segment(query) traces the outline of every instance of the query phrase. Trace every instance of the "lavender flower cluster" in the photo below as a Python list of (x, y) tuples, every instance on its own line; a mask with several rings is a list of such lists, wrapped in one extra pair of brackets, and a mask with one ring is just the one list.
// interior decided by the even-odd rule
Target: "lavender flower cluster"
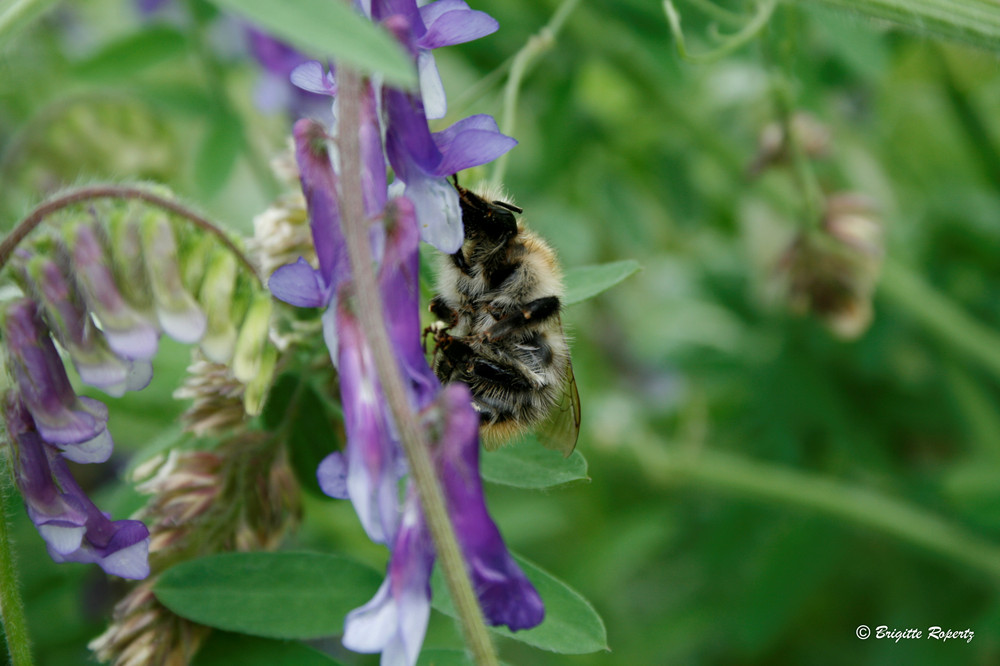
[[(3, 393), (2, 408), (11, 450), (14, 477), (32, 519), (55, 561), (97, 563), (108, 573), (137, 580), (148, 576), (149, 531), (139, 520), (113, 520), (95, 506), (73, 477), (66, 461), (83, 464), (106, 462), (112, 454), (113, 444), (108, 428), (108, 408), (100, 401), (76, 394), (56, 344), (68, 355), (82, 383), (116, 397), (148, 385), (161, 331), (182, 343), (202, 342), (203, 353), (227, 361), (259, 347), (260, 328), (245, 324), (237, 335), (229, 307), (208, 315), (186, 286), (173, 229), (165, 214), (149, 213), (141, 217), (117, 209), (107, 224), (73, 221), (60, 236), (55, 234), (16, 251), (13, 261), (22, 296), (6, 304), (0, 312), (4, 360), (14, 384)], [(199, 273), (204, 293), (232, 292), (236, 271), (233, 258), (221, 252), (213, 255)]]
[[(479, 427), (468, 388), (458, 383), (443, 388), (426, 361), (420, 342), (418, 247), (420, 238), (445, 252), (456, 252), (464, 240), (457, 193), (445, 178), (455, 172), (489, 162), (513, 147), (516, 141), (500, 133), (494, 120), (485, 114), (469, 117), (436, 134), (430, 131), (427, 118), (444, 116), (445, 99), (431, 50), (477, 38), (497, 30), (497, 23), (485, 13), (471, 10), (462, 0), (441, 0), (419, 8), (414, 0), (373, 0), (361, 8), (368, 17), (385, 25), (410, 53), (420, 73), (421, 90), (418, 94), (365, 82), (359, 126), (338, 125), (337, 132), (357, 132), (360, 142), (364, 209), (379, 266), (377, 278), (389, 334), (413, 409), (419, 414), (431, 445), (449, 513), (486, 621), (518, 630), (536, 626), (544, 618), (544, 607), (537, 592), (510, 555), (486, 508), (479, 471)], [(371, 601), (347, 615), (343, 645), (358, 652), (382, 652), (382, 664), (416, 664), (430, 612), (430, 577), (435, 555), (418, 497), (410, 481), (401, 502), (399, 484), (407, 466), (351, 295), (351, 271), (340, 225), (338, 160), (331, 150), (329, 130), (314, 120), (303, 119), (294, 128), (296, 154), (319, 264), (315, 270), (304, 260), (277, 269), (268, 282), (274, 296), (299, 307), (323, 308), (324, 336), (339, 373), (347, 442), (345, 451), (331, 454), (318, 468), (321, 489), (333, 497), (350, 499), (368, 536), (392, 550), (386, 579)], [(291, 79), (313, 92), (333, 95), (336, 114), (336, 76), (315, 62), (297, 67)], [(387, 161), (396, 179), (387, 185)], [(403, 192), (390, 201), (389, 190)]]

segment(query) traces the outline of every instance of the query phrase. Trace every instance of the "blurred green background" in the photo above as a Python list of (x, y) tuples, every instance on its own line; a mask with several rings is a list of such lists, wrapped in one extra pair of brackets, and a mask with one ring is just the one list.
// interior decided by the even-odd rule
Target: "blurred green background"
[[(579, 449), (588, 459), (591, 481), (540, 493), (489, 486), (489, 505), (510, 546), (578, 589), (605, 619), (611, 652), (564, 657), (505, 642), (500, 651), (507, 664), (1000, 664), (1000, 70), (996, 53), (895, 30), (886, 24), (807, 3), (782, 3), (754, 41), (715, 63), (695, 64), (679, 59), (661, 4), (653, 0), (583, 0), (523, 80), (505, 182), (529, 223), (555, 245), (566, 268), (634, 257), (644, 269), (619, 287), (565, 312), (584, 409)], [(179, 4), (145, 20), (130, 2), (95, 0), (58, 5), (0, 45), (0, 217), (5, 231), (43, 196), (62, 186), (105, 179), (162, 181), (233, 229), (249, 235), (253, 219), (280, 189), (266, 163), (285, 146), (290, 118), (261, 112), (252, 103), (260, 69), (246, 54), (239, 27), (200, 3)], [(778, 258), (804, 220), (801, 185), (787, 166), (748, 179), (762, 129), (780, 117), (775, 88), (830, 131), (829, 152), (811, 165), (823, 192), (860, 192), (875, 200), (885, 232), (885, 266), (874, 297), (874, 322), (857, 340), (839, 340), (818, 318), (791, 314), (775, 288)], [(113, 591), (96, 568), (52, 564), (24, 515), (13, 516), (26, 602), (39, 665), (84, 663), (86, 641), (100, 631)], [(502, 117), (503, 85), (481, 85), (549, 21), (559, 4), (551, 0), (476, 0), (472, 5), (497, 17), (502, 29), (488, 38), (435, 53), (451, 103), (445, 125), (474, 112)], [(186, 349), (165, 348), (151, 389), (111, 405), (119, 463), (168, 426), (183, 406), (171, 400), (188, 358)], [(706, 13), (702, 2), (677, 1), (690, 52), (704, 52), (739, 27)], [(310, 501), (302, 544), (322, 544), (325, 532), (355, 531), (341, 543), (364, 541), (343, 502)], [(923, 640), (858, 640), (854, 630), (860, 625), (924, 630)], [(426, 645), (455, 645), (451, 621), (435, 614)], [(104, 508), (135, 507), (135, 498), (106, 477)], [(973, 642), (927, 640), (930, 626), (975, 631)], [(376, 562), (385, 553), (370, 545), (364, 556)]]

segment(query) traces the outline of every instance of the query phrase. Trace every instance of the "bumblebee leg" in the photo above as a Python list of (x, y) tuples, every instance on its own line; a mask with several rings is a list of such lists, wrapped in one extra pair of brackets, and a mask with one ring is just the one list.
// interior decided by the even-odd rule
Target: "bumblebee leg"
[(494, 324), (485, 332), (484, 337), (488, 340), (497, 340), (529, 324), (541, 321), (558, 314), (560, 307), (559, 297), (549, 296), (534, 300), (524, 305), (520, 311), (511, 314), (501, 319)]
[(534, 388), (523, 372), (519, 372), (513, 367), (480, 358), (475, 358), (472, 363), (472, 375), (477, 378), (500, 385), (510, 390), (519, 391), (526, 391)]
[(457, 322), (458, 316), (458, 312), (452, 309), (444, 300), (441, 296), (435, 296), (431, 301), (429, 307), (429, 311), (436, 317), (450, 326), (454, 326)]
[(460, 339), (447, 334), (444, 330), (437, 330), (434, 336), (436, 345), (435, 354), (441, 351), (441, 357), (436, 361), (434, 369), (439, 379), (445, 382), (460, 378), (466, 371), (469, 364), (469, 359), (474, 355), (471, 347)]

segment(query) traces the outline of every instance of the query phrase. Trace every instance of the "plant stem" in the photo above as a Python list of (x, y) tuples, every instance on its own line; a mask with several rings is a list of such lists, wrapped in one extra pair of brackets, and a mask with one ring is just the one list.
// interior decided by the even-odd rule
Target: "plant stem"
[(468, 647), (479, 666), (496, 666), (498, 662), (462, 557), (446, 508), (444, 497), (436, 475), (428, 444), (411, 408), (388, 335), (381, 299), (377, 285), (362, 198), (360, 142), (356, 129), (359, 125), (363, 82), (356, 72), (342, 65), (338, 70), (340, 116), (338, 142), (342, 165), (340, 202), (343, 233), (347, 247), (357, 300), (357, 313), (375, 361), (376, 371), (397, 428), (439, 559)]
[[(530, 68), (540, 56), (553, 46), (558, 35), (569, 16), (579, 3), (579, 0), (563, 0), (547, 24), (537, 33), (531, 36), (523, 47), (515, 55), (511, 64), (509, 77), (505, 86), (501, 132), (508, 136), (512, 136), (515, 130), (518, 101), (523, 80)], [(496, 160), (490, 181), (495, 185), (501, 185), (504, 178), (509, 152), (501, 156)]]
[(31, 666), (32, 662), (30, 644), (22, 599), (20, 595), (8, 528), (6, 501), (9, 489), (6, 459), (0, 462), (0, 520), (0, 615), (12, 666)]
[(681, 17), (677, 12), (671, 0), (663, 0), (664, 11), (679, 54), (686, 61), (705, 64), (716, 62), (731, 54), (754, 39), (763, 29), (767, 24), (777, 4), (777, 0), (761, 0), (756, 14), (735, 34), (726, 38), (725, 42), (716, 48), (701, 54), (691, 54), (687, 49), (681, 26)]
[(1000, 547), (981, 539), (944, 519), (879, 492), (831, 480), (827, 477), (746, 459), (740, 456), (706, 449), (682, 452), (670, 452), (659, 442), (633, 445), (642, 471), (656, 482), (670, 485), (679, 483), (711, 488), (744, 496), (756, 500), (776, 502), (793, 507), (810, 509), (838, 519), (878, 531), (919, 546), (981, 571), (1000, 581)]
[(903, 310), (932, 334), (967, 357), (971, 361), (991, 372), (995, 377), (1000, 378), (1000, 336), (992, 329), (972, 317), (945, 295), (937, 291), (916, 273), (889, 258), (884, 262), (878, 289), (878, 294)]
[(794, 106), (790, 85), (787, 80), (775, 75), (773, 94), (779, 121), (781, 125), (784, 144), (792, 164), (792, 170), (801, 196), (803, 225), (807, 229), (813, 229), (819, 226), (822, 220), (824, 201), (822, 189), (796, 130), (794, 124)]
[(185, 219), (202, 229), (216, 236), (228, 250), (232, 252), (237, 258), (258, 281), (262, 282), (254, 265), (226, 235), (222, 230), (210, 221), (177, 201), (140, 187), (121, 185), (96, 185), (70, 189), (37, 206), (0, 242), (0, 271), (5, 266), (16, 248), (30, 233), (50, 215), (70, 206), (89, 201), (101, 199), (141, 200)]

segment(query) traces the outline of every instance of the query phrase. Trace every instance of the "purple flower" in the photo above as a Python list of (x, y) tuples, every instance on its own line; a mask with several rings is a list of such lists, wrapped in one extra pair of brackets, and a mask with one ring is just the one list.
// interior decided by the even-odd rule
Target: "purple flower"
[(42, 256), (34, 256), (27, 260), (23, 273), (23, 280), (30, 291), (37, 295), (44, 307), (46, 318), (56, 339), (68, 352), (83, 382), (98, 388), (115, 397), (120, 397), (128, 390), (138, 390), (147, 386), (152, 376), (152, 365), (148, 360), (123, 360), (111, 350), (101, 332), (94, 326), (75, 281), (68, 277), (58, 263)]
[(515, 146), (515, 140), (500, 133), (495, 121), (488, 115), (477, 115), (461, 120), (442, 132), (431, 134), (421, 99), (415, 95), (387, 88), (383, 93), (388, 119), (386, 153), (398, 179), (405, 184), (404, 195), (413, 202), (421, 228), (421, 238), (445, 253), (454, 253), (461, 247), (464, 237), (458, 197), (454, 187), (447, 181), (447, 177), (459, 171), (492, 161)]
[(386, 209), (385, 218), (387, 227), (385, 253), (379, 272), (378, 279), (389, 336), (395, 350), (410, 393), (411, 404), (417, 411), (426, 407), (440, 390), (441, 384), (427, 363), (421, 343), (421, 328), (419, 301), (419, 237), (413, 204), (403, 196), (393, 200)]
[[(447, 508), (466, 562), (473, 586), (486, 620), (493, 625), (506, 625), (513, 631), (535, 627), (544, 620), (544, 605), (536, 590), (512, 558), (486, 508), (478, 466), (479, 459), (478, 416), (472, 407), (470, 390), (464, 384), (450, 384), (440, 391), (435, 405), (425, 411), (426, 418), (440, 420), (438, 427), (429, 428), (439, 433), (435, 446), (435, 462), (443, 487)], [(382, 652), (382, 664), (410, 666), (416, 663), (427, 625), (431, 596), (429, 581), (435, 555), (429, 532), (412, 481), (408, 488), (400, 529), (390, 544), (392, 552), (386, 578), (372, 600), (347, 615), (343, 645), (357, 652)]]
[(14, 445), (15, 480), (25, 502), (28, 514), (46, 543), (50, 556), (57, 562), (96, 563), (108, 573), (126, 578), (141, 579), (149, 575), (148, 555), (149, 532), (141, 522), (133, 520), (112, 521), (93, 504), (76, 482), (59, 451), (44, 441), (24, 403), (11, 393), (5, 397), (3, 408), (7, 431)]
[(154, 13), (160, 9), (164, 5), (171, 1), (169, 0), (135, 0), (135, 3), (141, 14), (146, 15)]
[(454, 383), (446, 386), (440, 395), (440, 409), (446, 416), (445, 426), (437, 444), (436, 461), (449, 513), (485, 618), (493, 625), (506, 625), (513, 631), (530, 628), (540, 624), (544, 617), (544, 605), (536, 590), (510, 555), (496, 526), (486, 509), (479, 469), (479, 418), (471, 404), (471, 395), (466, 384)]
[(392, 544), (392, 552), (385, 580), (371, 601), (347, 615), (343, 643), (349, 649), (363, 653), (382, 652), (382, 665), (413, 666), (417, 662), (429, 619), (431, 591), (429, 582), (434, 560), (434, 551), (416, 493), (410, 485), (407, 492), (400, 528)]
[(266, 112), (271, 112), (286, 109), (295, 118), (310, 116), (330, 119), (331, 115), (329, 101), (326, 97), (326, 90), (303, 86), (292, 77), (294, 71), (300, 66), (309, 61), (309, 58), (293, 47), (254, 27), (248, 25), (245, 29), (249, 49), (252, 56), (262, 67), (262, 74), (255, 90), (255, 100), (257, 107)]
[(123, 359), (148, 360), (154, 357), (158, 348), (158, 332), (155, 326), (126, 302), (116, 285), (96, 229), (89, 225), (78, 225), (72, 234), (72, 263), (77, 285), (88, 309), (100, 323), (109, 347)]
[[(345, 453), (333, 453), (324, 460), (317, 473), (322, 490), (331, 496), (351, 499), (370, 538), (381, 543), (389, 543), (395, 533), (398, 520), (398, 500), (397, 481), (403, 470), (402, 456), (376, 373), (371, 353), (356, 317), (347, 304), (338, 299), (335, 321), (342, 404), (347, 434), (347, 449)], [(418, 236), (412, 206), (404, 197), (390, 202), (386, 209), (386, 246), (378, 277), (389, 336), (398, 354), (401, 369), (406, 379), (412, 405), (417, 409), (429, 404), (440, 389), (440, 384), (426, 362), (420, 343), (418, 252)]]
[(378, 543), (391, 543), (398, 526), (398, 482), (400, 467), (400, 450), (394, 436), (383, 393), (377, 379), (372, 355), (356, 318), (343, 299), (339, 299), (336, 314), (336, 324), (338, 331), (338, 365), (342, 404), (347, 441), (345, 454), (335, 453), (325, 459), (318, 470), (318, 478), (321, 488), (333, 497), (349, 497), (369, 538)]
[(297, 66), (290, 74), (290, 81), (298, 88), (311, 93), (332, 97), (336, 95), (337, 89), (335, 77), (332, 68), (328, 73), (319, 61), (308, 61)]
[(107, 408), (103, 403), (86, 397), (78, 397), (71, 386), (60, 357), (39, 314), (37, 304), (24, 298), (9, 305), (3, 315), (3, 328), (9, 361), (21, 399), (44, 440), (60, 448), (68, 459), (81, 463), (103, 462), (110, 456), (113, 445), (107, 429)]
[(426, 108), (426, 117), (435, 119), (444, 117), (447, 109), (445, 91), (431, 50), (438, 48), (468, 42), (493, 33), (500, 27), (497, 21), (484, 12), (472, 10), (464, 0), (440, 0), (423, 6), (418, 9), (414, 0), (374, 0), (372, 8), (372, 17), (376, 20), (385, 20), (392, 16), (402, 16), (410, 25), (411, 39), (404, 42), (415, 56), (418, 69), (421, 95)]

